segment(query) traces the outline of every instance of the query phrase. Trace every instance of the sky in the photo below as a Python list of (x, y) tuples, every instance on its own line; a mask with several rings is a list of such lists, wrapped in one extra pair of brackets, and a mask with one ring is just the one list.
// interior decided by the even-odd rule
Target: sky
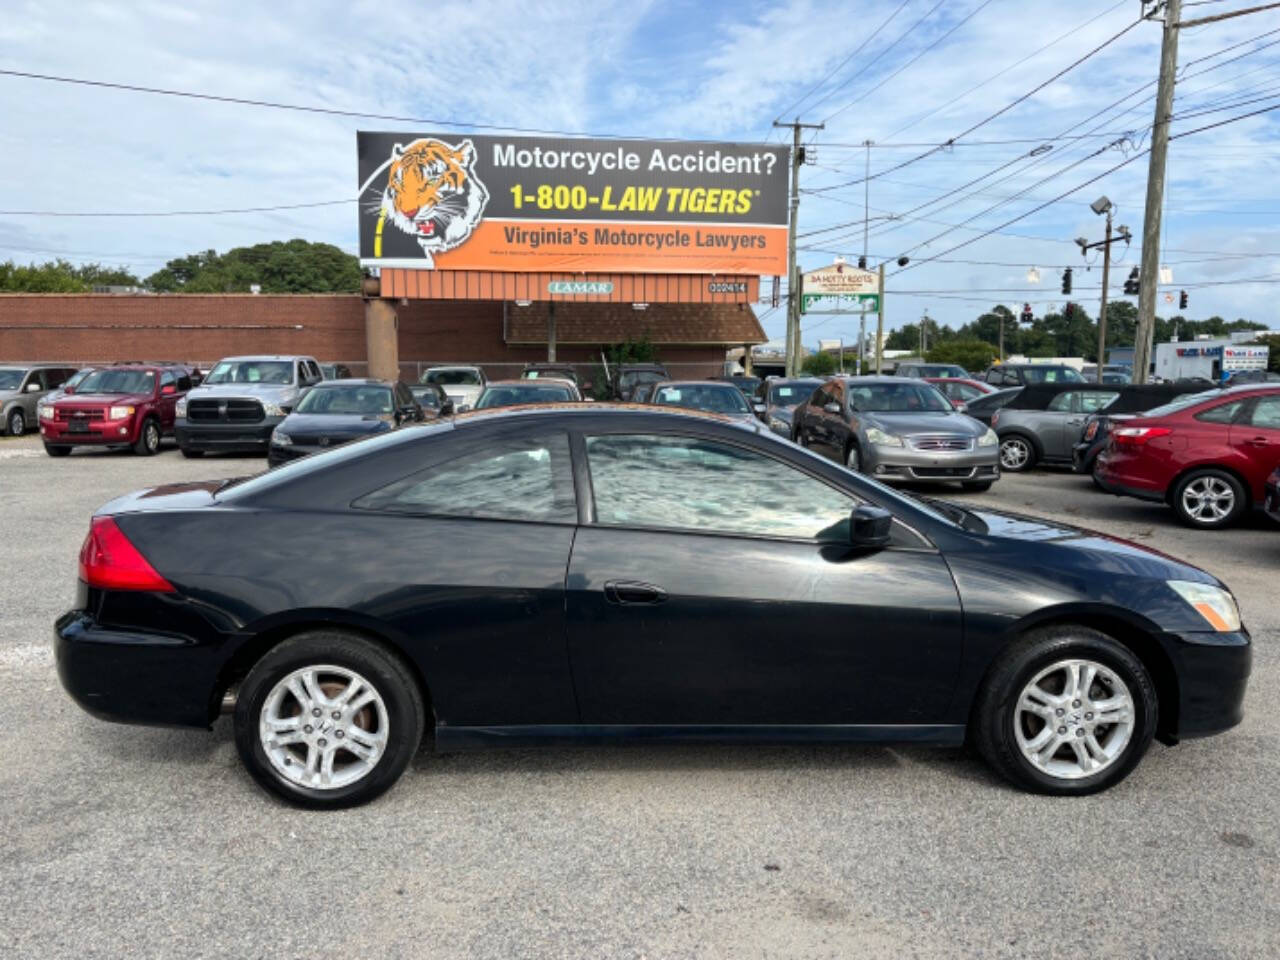
[[(807, 270), (863, 253), (864, 202), (871, 217), (867, 249), (872, 265), (889, 260), (885, 317), (890, 330), (928, 316), (957, 327), (997, 304), (1032, 303), (1036, 315), (1061, 306), (1060, 272), (1074, 266), (1073, 298), (1096, 316), (1102, 271), (1095, 255), (1084, 260), (1073, 238), (1101, 239), (1104, 222), (1088, 206), (1105, 194), (1136, 239), (1116, 245), (1110, 284), (1116, 297), (1140, 255), (1149, 138), (1161, 35), (1159, 23), (1137, 21), (1140, 0), (869, 0), (865, 2), (611, 2), (599, 0), (362, 3), (130, 3), (9, 0), (0, 23), (0, 69), (419, 118), (423, 123), (399, 123), (215, 103), (0, 75), (0, 260), (66, 259), (127, 266), (143, 276), (186, 253), (300, 237), (356, 251), (356, 129), (450, 130), (465, 122), (631, 136), (778, 142), (777, 117), (826, 124), (805, 136), (812, 162), (802, 167), (798, 263)], [(1180, 138), (1179, 133), (1280, 103), (1280, 9), (1182, 31), (1162, 247), (1174, 283), (1161, 287), (1158, 313), (1179, 312), (1164, 297), (1188, 290), (1190, 318), (1243, 317), (1280, 328), (1280, 109)], [(804, 340), (856, 338), (857, 317), (805, 318)], [(1004, 109), (1104, 42), (1085, 62), (945, 149), (933, 149)], [(151, 214), (334, 201), (285, 212), (156, 216)], [(1253, 6), (1252, 0), (1213, 0), (1186, 8), (1184, 19)], [(785, 311), (758, 307), (767, 336), (781, 337)], [(124, 211), (147, 216), (53, 216)], [(861, 183), (869, 151), (872, 180)]]

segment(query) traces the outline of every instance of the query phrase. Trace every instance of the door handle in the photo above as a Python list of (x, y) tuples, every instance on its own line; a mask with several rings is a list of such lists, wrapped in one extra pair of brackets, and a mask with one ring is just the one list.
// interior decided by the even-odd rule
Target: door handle
[(664, 602), (667, 597), (666, 592), (658, 586), (636, 581), (614, 580), (605, 582), (604, 591), (607, 601), (620, 605), (652, 605)]
[(1264, 436), (1257, 436), (1246, 441), (1248, 444), (1256, 446), (1266, 446), (1271, 444), (1268, 438)]

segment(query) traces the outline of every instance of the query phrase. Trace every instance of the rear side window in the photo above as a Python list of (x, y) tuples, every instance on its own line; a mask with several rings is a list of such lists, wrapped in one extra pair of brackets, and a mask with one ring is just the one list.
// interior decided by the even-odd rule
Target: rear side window
[(491, 441), (486, 448), (431, 467), (357, 499), (353, 505), (360, 509), (403, 514), (564, 523), (576, 523), (577, 512), (567, 435), (556, 433), (538, 437), (514, 437)]
[(1216, 406), (1195, 415), (1195, 419), (1202, 422), (1225, 424), (1233, 422), (1244, 404), (1245, 400), (1239, 400)]
[(1253, 426), (1268, 429), (1280, 429), (1280, 396), (1270, 396), (1261, 398), (1257, 401), (1250, 417), (1250, 421)]

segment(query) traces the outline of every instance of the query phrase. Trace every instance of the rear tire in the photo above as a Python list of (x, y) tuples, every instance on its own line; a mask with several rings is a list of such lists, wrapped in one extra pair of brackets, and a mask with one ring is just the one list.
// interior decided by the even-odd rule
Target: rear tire
[(1243, 486), (1235, 476), (1225, 471), (1216, 469), (1202, 469), (1190, 472), (1177, 483), (1171, 498), (1171, 505), (1181, 521), (1188, 526), (1199, 529), (1222, 529), (1235, 523), (1248, 506), (1248, 496)]
[[(296, 805), (317, 809), (345, 808), (369, 802), (390, 788), (404, 772), (419, 747), (425, 724), (424, 698), (409, 668), (394, 653), (358, 635), (321, 629), (297, 635), (272, 648), (250, 671), (238, 694), (234, 718), (236, 744), (243, 763), (258, 783)], [(331, 785), (322, 785), (325, 752), (329, 750)], [(280, 726), (294, 720), (305, 723), (316, 710), (316, 719), (302, 728)], [(298, 712), (281, 721), (282, 707), (291, 707)], [(369, 691), (375, 695), (365, 706), (357, 704)], [(346, 704), (356, 704), (356, 710), (344, 709), (344, 692), (351, 696)], [(311, 671), (315, 682), (308, 683), (301, 671)], [(291, 693), (294, 688), (304, 693), (305, 703)], [(345, 743), (367, 755), (346, 750)]]
[(1000, 439), (999, 453), (1001, 470), (1011, 472), (1023, 472), (1031, 469), (1037, 461), (1037, 452), (1033, 443), (1026, 436), (1019, 434), (1010, 434)]
[(1037, 630), (1012, 642), (994, 661), (976, 697), (969, 730), (976, 749), (998, 773), (1024, 790), (1053, 795), (1084, 795), (1107, 789), (1122, 780), (1135, 768), (1151, 742), (1158, 720), (1158, 700), (1154, 684), (1144, 665), (1132, 651), (1104, 634), (1086, 627), (1064, 626)]
[(47, 454), (52, 457), (61, 457), (68, 456), (71, 451), (71, 446), (57, 446), (45, 443), (44, 448)]
[(133, 451), (139, 456), (153, 456), (158, 452), (161, 438), (159, 423), (153, 418), (148, 418), (143, 424), (136, 442), (133, 446)]

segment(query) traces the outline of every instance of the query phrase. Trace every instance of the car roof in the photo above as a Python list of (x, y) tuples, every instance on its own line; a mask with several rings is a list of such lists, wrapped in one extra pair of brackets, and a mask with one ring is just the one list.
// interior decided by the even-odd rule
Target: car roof
[(850, 374), (837, 375), (831, 379), (839, 379), (857, 384), (918, 384), (925, 381), (921, 378), (886, 375), (876, 375), (858, 376)]
[(738, 389), (730, 380), (698, 379), (683, 379), (681, 380), (670, 380), (662, 381), (655, 385), (656, 389), (671, 386), (703, 386)]
[(542, 385), (574, 387), (574, 383), (566, 378), (545, 377), (532, 380), (524, 378), (511, 378), (487, 381), (486, 387), (506, 386), (535, 389)]
[(314, 358), (309, 355), (238, 355), (219, 358), (219, 363), (226, 362), (267, 361), (282, 361), (309, 360), (315, 362)]
[(361, 385), (382, 386), (390, 388), (394, 386), (398, 381), (385, 380), (374, 378), (335, 378), (337, 379), (326, 380), (316, 384), (311, 389), (316, 389), (327, 388), (338, 385)]
[(708, 422), (746, 430), (761, 435), (775, 436), (757, 420), (746, 421), (733, 416), (683, 407), (670, 407), (648, 404), (601, 402), (590, 403), (570, 402), (524, 404), (481, 410), (474, 410), (455, 416), (451, 421), (458, 427), (479, 423), (490, 423), (499, 418), (545, 416), (556, 414), (586, 419), (616, 416), (638, 419), (653, 418), (653, 422), (677, 423), (682, 419), (688, 423)]
[(435, 364), (426, 368), (427, 371), (436, 370), (449, 370), (453, 369), (468, 370), (479, 370), (482, 368), (478, 365), (466, 364)]

